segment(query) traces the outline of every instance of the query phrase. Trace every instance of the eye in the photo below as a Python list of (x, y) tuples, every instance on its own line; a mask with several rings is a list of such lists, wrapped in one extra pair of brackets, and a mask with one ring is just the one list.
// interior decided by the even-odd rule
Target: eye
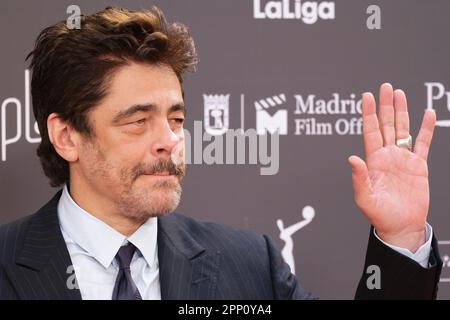
[(172, 118), (174, 119), (170, 119), (174, 122), (176, 123), (174, 124), (181, 125), (184, 123), (185, 119), (183, 118)]
[(141, 119), (131, 123), (132, 124), (139, 126), (141, 126), (145, 124), (146, 123), (146, 119), (144, 118), (142, 119)]

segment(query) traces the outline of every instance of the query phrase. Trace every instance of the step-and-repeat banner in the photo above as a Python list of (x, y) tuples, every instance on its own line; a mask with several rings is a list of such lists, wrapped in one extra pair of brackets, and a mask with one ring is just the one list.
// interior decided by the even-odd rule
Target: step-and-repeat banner
[(213, 221), (270, 235), (275, 240), (285, 259), (298, 276), (303, 286), (323, 299), (352, 299), (362, 271), (369, 230), (369, 224), (354, 205), (350, 168), (346, 159), (352, 154), (363, 156), (361, 109), (361, 93), (371, 91), (377, 94), (379, 85), (386, 81), (405, 91), (408, 97), (412, 133), (416, 136), (425, 108), (436, 109), (438, 121), (429, 159), (431, 198), (429, 219), (439, 239), (444, 262), (439, 297), (450, 300), (450, 44), (448, 40), (450, 28), (450, 2), (446, 0), (413, 0), (393, 1), (359, 0), (311, 1), (289, 0), (222, 0), (106, 1), (9, 0), (0, 2), (0, 64), (0, 224), (36, 212), (57, 190), (51, 188), (41, 169), (36, 152), (40, 137), (33, 115), (30, 94), (30, 75), (25, 57), (32, 50), (35, 39), (44, 27), (77, 14), (91, 14), (112, 4), (132, 9), (144, 9), (156, 4), (162, 8), (169, 21), (179, 21), (188, 25), (197, 45), (199, 56), (198, 72), (186, 76), (185, 88), (188, 113), (186, 131), (188, 172), (184, 182), (182, 203), (177, 211), (205, 221)]

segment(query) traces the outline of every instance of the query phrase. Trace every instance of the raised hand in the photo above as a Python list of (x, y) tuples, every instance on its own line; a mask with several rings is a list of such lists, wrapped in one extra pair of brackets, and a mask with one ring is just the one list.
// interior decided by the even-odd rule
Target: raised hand
[(384, 241), (393, 245), (406, 248), (414, 252), (425, 242), (425, 225), (429, 207), (429, 188), (427, 158), (432, 138), (436, 120), (436, 116), (433, 110), (426, 110), (413, 150), (398, 147), (395, 142), (399, 139), (409, 138), (409, 117), (406, 96), (402, 90), (394, 90), (390, 84), (385, 83), (380, 87), (379, 108), (379, 116), (377, 116), (374, 96), (370, 93), (364, 93), (362, 99), (363, 127), (363, 135), (366, 158), (366, 162), (354, 155), (349, 158), (352, 169), (352, 176), (355, 202), (374, 227), (379, 237)]

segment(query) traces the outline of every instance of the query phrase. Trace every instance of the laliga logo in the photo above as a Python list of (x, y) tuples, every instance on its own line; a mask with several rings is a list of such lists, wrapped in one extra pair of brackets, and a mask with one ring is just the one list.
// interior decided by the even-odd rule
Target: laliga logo
[(319, 18), (325, 20), (335, 20), (335, 2), (326, 1), (318, 3), (317, 1), (306, 1), (296, 0), (268, 1), (265, 5), (263, 11), (262, 9), (261, 0), (254, 0), (253, 3), (254, 15), (254, 19), (294, 19), (301, 20), (307, 24), (314, 24)]
[[(22, 105), (19, 99), (11, 97), (4, 100), (1, 105), (1, 131), (0, 133), (1, 161), (6, 161), (6, 147), (19, 141), (22, 136)], [(25, 139), (30, 143), (37, 143), (41, 141), (41, 137), (31, 137), (31, 129), (30, 98), (30, 87), (29, 82), (30, 74), (29, 70), (25, 70)], [(15, 124), (16, 132), (14, 136), (9, 137), (6, 124), (7, 111), (8, 107), (15, 111), (16, 117), (16, 122), (13, 126), (13, 128)], [(34, 124), (34, 132), (39, 135), (39, 131), (36, 121)]]
[[(444, 84), (437, 82), (426, 82), (425, 85), (427, 89), (427, 109), (435, 109), (435, 103), (439, 101), (444, 100), (446, 96), (446, 106), (449, 112), (450, 110), (450, 91), (446, 91)], [(450, 127), (450, 119), (446, 119), (442, 120), (437, 120), (436, 126), (445, 127)]]

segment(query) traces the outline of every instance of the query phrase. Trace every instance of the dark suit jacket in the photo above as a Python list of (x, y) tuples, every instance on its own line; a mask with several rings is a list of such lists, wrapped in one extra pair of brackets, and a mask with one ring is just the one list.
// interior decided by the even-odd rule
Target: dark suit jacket
[[(310, 299), (314, 297), (302, 289), (270, 238), (248, 231), (241, 231), (215, 224), (197, 222), (190, 218), (177, 214), (171, 214), (159, 219), (158, 230), (158, 250), (162, 299)], [(60, 229), (57, 213), (57, 204), (62, 192), (59, 192), (42, 208), (35, 214), (4, 226), (0, 227), (0, 299), (82, 299), (78, 289), (69, 289), (67, 284), (71, 275), (68, 268), (72, 263)], [(420, 265), (385, 246), (374, 237), (371, 232), (365, 266), (378, 265), (381, 270), (381, 290), (369, 290), (366, 285), (366, 278), (371, 275), (364, 273), (355, 297), (364, 299), (377, 298), (409, 298), (428, 299), (435, 298), (442, 263), (438, 255), (436, 240), (433, 240), (433, 250), (430, 260), (430, 268), (424, 269)]]

